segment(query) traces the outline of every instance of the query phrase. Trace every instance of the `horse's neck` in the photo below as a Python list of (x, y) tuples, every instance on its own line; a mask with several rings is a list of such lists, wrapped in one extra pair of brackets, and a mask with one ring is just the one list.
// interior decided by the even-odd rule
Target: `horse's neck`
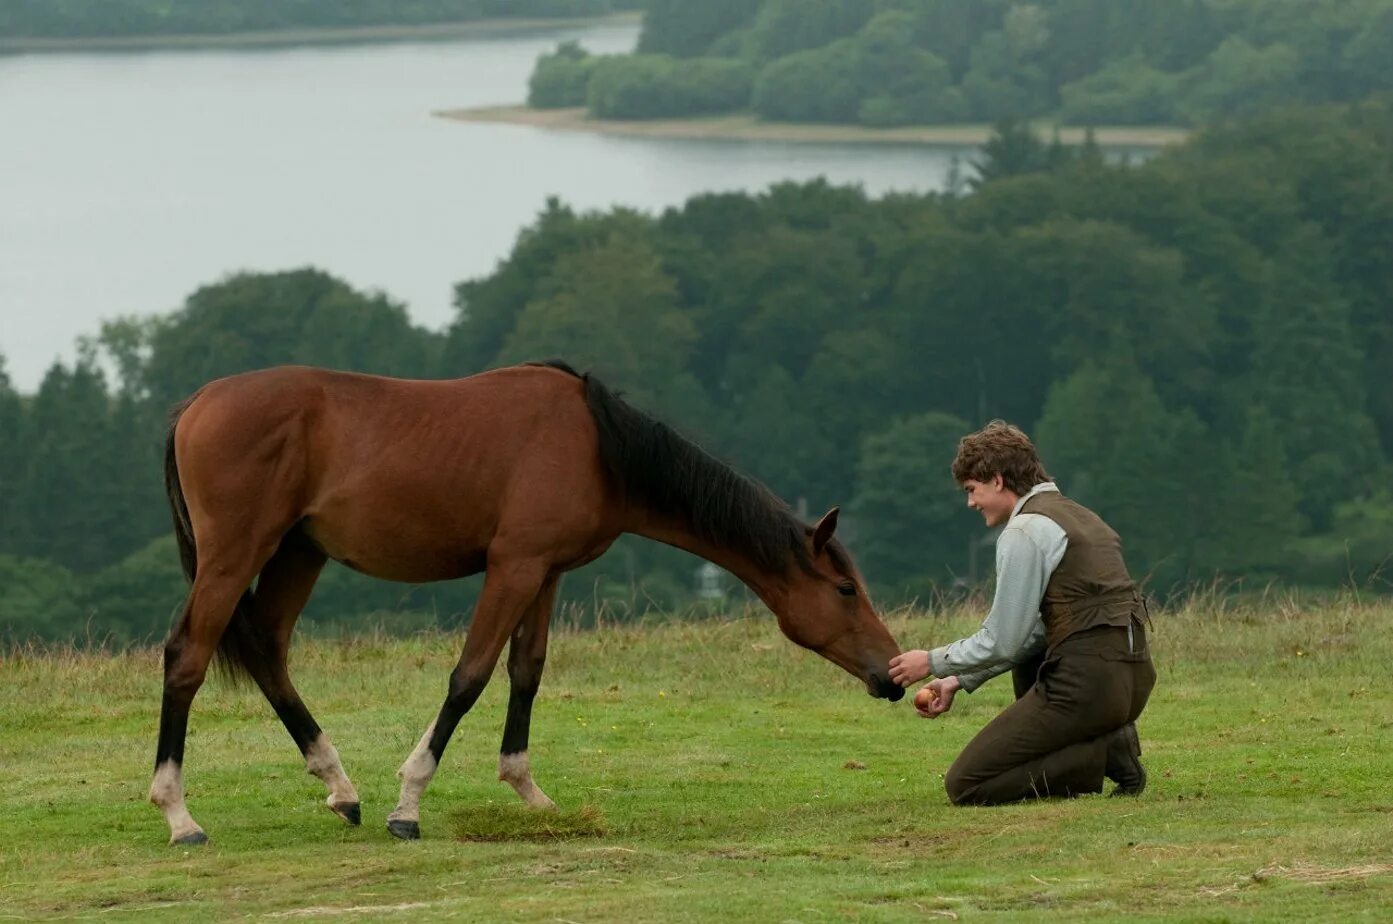
[(745, 584), (771, 608), (777, 612), (781, 601), (787, 592), (787, 574), (783, 572), (773, 573), (744, 553), (712, 543), (695, 533), (688, 524), (667, 518), (645, 517), (633, 525), (629, 531), (653, 540), (676, 547), (713, 563), (731, 573)]

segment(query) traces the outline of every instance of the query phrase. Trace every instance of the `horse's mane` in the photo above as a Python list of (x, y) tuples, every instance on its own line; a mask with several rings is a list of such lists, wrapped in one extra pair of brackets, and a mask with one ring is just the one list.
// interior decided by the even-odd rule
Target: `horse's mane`
[[(629, 502), (643, 505), (658, 514), (678, 518), (704, 540), (743, 553), (767, 571), (782, 571), (791, 557), (805, 570), (813, 568), (806, 545), (810, 529), (768, 487), (734, 470), (662, 422), (633, 407), (589, 373), (581, 374), (560, 359), (537, 364), (559, 369), (579, 378), (584, 382), (587, 404), (598, 430), (601, 456), (608, 474)], [(825, 547), (839, 573), (855, 574), (843, 546), (834, 540)]]

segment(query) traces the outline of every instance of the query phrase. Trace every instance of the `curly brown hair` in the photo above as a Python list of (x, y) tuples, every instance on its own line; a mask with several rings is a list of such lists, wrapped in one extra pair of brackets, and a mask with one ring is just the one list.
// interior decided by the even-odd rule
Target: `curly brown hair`
[(1038, 457), (1033, 442), (1021, 429), (1000, 419), (992, 421), (980, 430), (962, 437), (952, 467), (953, 476), (960, 485), (969, 480), (985, 482), (997, 474), (1002, 475), (1005, 487), (1017, 495), (1024, 496), (1037, 484), (1053, 481)]

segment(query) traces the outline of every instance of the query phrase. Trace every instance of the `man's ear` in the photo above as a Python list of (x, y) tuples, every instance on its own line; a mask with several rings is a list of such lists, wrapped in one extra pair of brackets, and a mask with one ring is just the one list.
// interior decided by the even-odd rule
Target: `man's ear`
[(1000, 473), (995, 473), (992, 477), (991, 483), (997, 492), (1003, 491), (1005, 489), (1004, 476)]
[(820, 519), (813, 530), (812, 547), (815, 555), (821, 554), (823, 550), (832, 537), (836, 528), (840, 507), (834, 506)]

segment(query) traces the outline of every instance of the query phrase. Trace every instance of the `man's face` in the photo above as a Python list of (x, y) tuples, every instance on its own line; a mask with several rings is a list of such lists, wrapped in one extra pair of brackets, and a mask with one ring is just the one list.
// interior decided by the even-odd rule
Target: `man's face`
[(1019, 496), (1005, 487), (1002, 476), (998, 474), (986, 481), (967, 480), (961, 484), (966, 494), (968, 507), (981, 513), (988, 528), (1002, 525), (1008, 521)]

